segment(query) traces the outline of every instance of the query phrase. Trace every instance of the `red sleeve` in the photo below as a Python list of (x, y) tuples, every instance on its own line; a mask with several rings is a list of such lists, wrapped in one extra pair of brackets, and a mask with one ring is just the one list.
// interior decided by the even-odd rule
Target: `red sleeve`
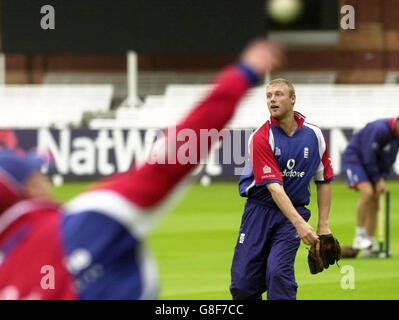
[[(204, 100), (199, 103), (188, 115), (185, 119), (174, 128), (169, 128), (166, 132), (163, 142), (157, 143), (162, 147), (156, 149), (144, 165), (137, 169), (132, 169), (125, 173), (114, 176), (101, 182), (96, 188), (110, 189), (119, 193), (140, 207), (147, 208), (157, 205), (167, 197), (171, 192), (195, 167), (199, 162), (200, 158), (206, 155), (211, 145), (211, 141), (207, 142), (207, 148), (200, 147), (200, 130), (208, 130), (215, 129), (219, 131), (224, 128), (227, 123), (233, 116), (238, 103), (251, 84), (247, 77), (238, 66), (232, 66), (222, 71), (214, 83), (214, 87)], [(185, 150), (190, 150), (195, 158), (188, 163), (179, 163), (179, 161), (167, 161), (172, 152), (179, 153), (179, 147)], [(193, 133), (180, 142), (178, 134), (187, 132)], [(154, 158), (154, 152), (158, 160), (155, 164), (149, 160)], [(172, 160), (176, 158), (172, 153)]]
[(281, 174), (278, 164), (274, 156), (273, 149), (273, 140), (270, 131), (270, 123), (266, 122), (262, 127), (253, 134), (249, 147), (255, 181), (256, 184), (266, 182), (277, 182), (282, 184), (283, 180)]
[(331, 158), (329, 154), (328, 147), (327, 143), (325, 141), (325, 150), (321, 161), (324, 168), (323, 177), (325, 182), (326, 181), (331, 180), (333, 177), (334, 179), (334, 174), (331, 161)]

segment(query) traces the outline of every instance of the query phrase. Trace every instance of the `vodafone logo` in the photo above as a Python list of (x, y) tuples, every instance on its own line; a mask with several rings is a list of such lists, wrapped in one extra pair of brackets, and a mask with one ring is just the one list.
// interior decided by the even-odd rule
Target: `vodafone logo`
[(286, 168), (282, 173), (282, 177), (291, 177), (302, 178), (305, 176), (305, 172), (303, 171), (295, 171), (293, 170), (295, 166), (295, 159), (290, 159), (287, 161), (287, 165), (288, 171)]
[(287, 164), (287, 168), (291, 170), (292, 169), (294, 168), (295, 164), (295, 159), (291, 159), (289, 160), (288, 160)]

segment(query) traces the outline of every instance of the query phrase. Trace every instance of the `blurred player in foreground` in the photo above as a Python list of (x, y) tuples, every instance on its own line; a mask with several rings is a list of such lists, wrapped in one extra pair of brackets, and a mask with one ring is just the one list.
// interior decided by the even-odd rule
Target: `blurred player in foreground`
[(368, 257), (377, 256), (378, 248), (375, 238), (376, 223), (380, 196), (386, 192), (386, 185), (385, 181), (390, 173), (398, 152), (399, 146), (399, 117), (397, 118), (389, 118), (376, 120), (369, 123), (353, 136), (343, 154), (343, 168), (349, 188), (359, 191), (360, 197), (357, 207), (357, 226), (352, 247), (356, 250), (363, 250), (363, 256)]
[[(307, 246), (318, 242), (321, 235), (328, 235), (332, 237), (329, 225), (329, 215), (332, 191), (330, 183), (334, 177), (326, 142), (321, 130), (314, 125), (305, 122), (305, 116), (293, 110), (296, 99), (294, 87), (286, 79), (276, 79), (268, 83), (266, 89), (267, 105), (271, 116), (269, 120), (252, 134), (249, 140), (249, 159), (239, 182), (240, 195), (248, 198), (244, 211), (231, 269), (231, 282), (230, 289), (233, 299), (261, 299), (262, 294), (267, 291), (267, 299), (296, 299), (297, 287), (294, 271), (295, 258), (301, 239)], [(317, 234), (307, 222), (310, 217), (310, 212), (306, 207), (310, 200), (309, 184), (313, 178), (316, 183), (319, 214)]]
[[(20, 157), (8, 151), (0, 153), (0, 197), (1, 201), (0, 228), (0, 298), (5, 299), (154, 299), (158, 294), (158, 270), (144, 245), (144, 240), (176, 193), (180, 191), (186, 179), (202, 157), (208, 154), (199, 148), (200, 129), (221, 130), (232, 117), (239, 101), (248, 89), (258, 81), (260, 77), (280, 63), (281, 53), (277, 45), (260, 40), (250, 44), (242, 54), (239, 62), (223, 70), (215, 82), (212, 90), (180, 124), (167, 130), (163, 138), (157, 142), (152, 153), (144, 165), (106, 179), (62, 207), (51, 200), (49, 179), (39, 172), (40, 161), (33, 157)], [(196, 162), (183, 164), (178, 161), (169, 162), (179, 147), (195, 147)], [(195, 138), (184, 136), (184, 129), (193, 130), (196, 134)], [(184, 139), (179, 138), (179, 133), (183, 134)]]

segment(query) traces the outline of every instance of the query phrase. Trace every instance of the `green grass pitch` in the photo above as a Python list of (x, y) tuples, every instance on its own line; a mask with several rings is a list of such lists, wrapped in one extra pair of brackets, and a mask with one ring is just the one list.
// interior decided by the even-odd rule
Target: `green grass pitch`
[[(245, 199), (238, 196), (237, 183), (214, 183), (206, 188), (198, 184), (191, 187), (182, 200), (157, 226), (149, 239), (148, 244), (158, 262), (161, 278), (161, 287), (159, 299), (174, 300), (231, 299), (229, 292), (230, 268)], [(391, 239), (390, 244), (392, 257), (387, 259), (367, 259), (359, 257), (355, 259), (341, 259), (339, 266), (335, 265), (317, 275), (310, 275), (307, 264), (307, 246), (302, 243), (298, 251), (295, 268), (298, 287), (298, 299), (305, 300), (317, 299), (342, 300), (385, 299), (383, 300), (399, 299), (399, 188), (399, 182), (389, 181), (387, 186), (391, 192)], [(335, 181), (333, 185), (333, 200), (330, 215), (330, 228), (342, 245), (350, 245), (353, 239), (356, 217), (355, 212), (358, 194), (348, 189), (343, 181)], [(88, 186), (84, 183), (68, 183), (63, 186), (55, 189), (55, 195), (62, 200), (67, 200)], [(310, 223), (316, 230), (317, 222), (316, 190), (312, 185), (312, 202), (309, 207), (312, 212)]]

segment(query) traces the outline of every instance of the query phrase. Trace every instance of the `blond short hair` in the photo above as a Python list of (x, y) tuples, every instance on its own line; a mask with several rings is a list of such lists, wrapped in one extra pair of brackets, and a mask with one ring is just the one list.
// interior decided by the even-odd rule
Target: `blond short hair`
[(270, 81), (266, 86), (266, 92), (268, 88), (268, 87), (280, 84), (284, 84), (288, 87), (289, 91), (289, 95), (291, 98), (294, 94), (295, 96), (295, 89), (291, 82), (289, 80), (282, 78), (278, 78)]

